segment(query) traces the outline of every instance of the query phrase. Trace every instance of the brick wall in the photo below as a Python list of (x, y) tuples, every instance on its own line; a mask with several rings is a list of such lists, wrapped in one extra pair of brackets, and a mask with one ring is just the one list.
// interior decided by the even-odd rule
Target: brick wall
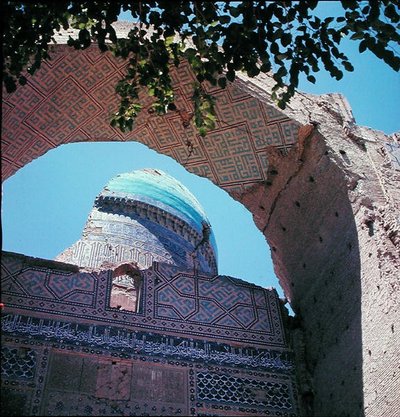
[(141, 298), (137, 312), (110, 306), (113, 271), (80, 273), (70, 265), (52, 261), (34, 259), (11, 253), (4, 253), (2, 259), (2, 297), (6, 305), (2, 315), (2, 395), (8, 399), (5, 405), (7, 412), (29, 415), (173, 415), (276, 415), (297, 416), (297, 388), (292, 351), (287, 348), (277, 293), (231, 277), (200, 275), (165, 264), (154, 263), (152, 268), (140, 272), (142, 280)]
[[(271, 79), (265, 75), (251, 80), (242, 75), (226, 90), (210, 90), (217, 98), (217, 128), (202, 141), (193, 128), (184, 129), (179, 111), (159, 119), (145, 111), (150, 102), (142, 95), (145, 110), (132, 133), (124, 135), (108, 125), (109, 116), (117, 102), (111, 85), (123, 73), (124, 63), (90, 48), (85, 52), (74, 52), (61, 45), (55, 49), (52, 62), (43, 65), (35, 78), (28, 77), (28, 83), (3, 99), (2, 164), (4, 178), (53, 147), (73, 141), (108, 140), (138, 140), (184, 164), (189, 171), (208, 178), (247, 206), (271, 246), (276, 272), (287, 295), (299, 315), (297, 325), (304, 336), (297, 337), (305, 371), (314, 382), (313, 394), (304, 393), (308, 408), (314, 407), (315, 415), (364, 415), (369, 416), (394, 415), (398, 408), (395, 392), (399, 392), (398, 357), (398, 312), (399, 228), (397, 217), (399, 206), (398, 136), (391, 137), (356, 125), (346, 102), (340, 95), (310, 96), (298, 93), (284, 112), (277, 109), (270, 98)], [(190, 100), (192, 76), (184, 64), (173, 74), (179, 109), (191, 112)], [(71, 120), (72, 111), (79, 112), (80, 118)], [(189, 159), (188, 142), (194, 149)], [(55, 105), (58, 118), (51, 119)]]

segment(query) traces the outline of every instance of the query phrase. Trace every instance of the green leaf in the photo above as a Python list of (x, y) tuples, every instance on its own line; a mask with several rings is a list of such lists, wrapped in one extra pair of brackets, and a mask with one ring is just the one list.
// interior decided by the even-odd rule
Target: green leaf
[(230, 72), (229, 70), (226, 74), (226, 78), (229, 80), (227, 81), (233, 82), (235, 78), (235, 72), (230, 70)]
[(391, 21), (396, 23), (399, 22), (400, 18), (399, 14), (398, 14), (394, 5), (389, 3), (386, 7), (384, 11), (384, 15), (390, 19)]
[(288, 55), (284, 53), (285, 54), (280, 54), (276, 55), (276, 59), (280, 61), (281, 61), (287, 58), (288, 56)]
[(253, 65), (249, 67), (247, 71), (248, 76), (252, 78), (252, 77), (256, 77), (260, 72), (260, 69), (255, 65)]
[(18, 80), (18, 81), (20, 85), (24, 85), (28, 82), (27, 81), (26, 77), (25, 77), (21, 75)]
[(354, 9), (359, 6), (358, 5), (356, 0), (341, 0), (342, 5), (345, 9), (347, 8)]
[(3, 78), (3, 82), (4, 81), (7, 93), (11, 93), (15, 91), (16, 91), (16, 84), (15, 80), (12, 77), (6, 76)]
[(282, 46), (286, 47), (286, 46), (290, 44), (292, 40), (292, 35), (289, 33), (284, 33), (281, 38), (281, 42)]
[[(359, 42), (359, 52), (369, 50), (395, 70), (399, 70), (399, 55), (395, 47), (400, 42), (398, 1), (382, 0), (382, 2), (342, 0), (342, 16), (321, 18), (318, 10), (311, 12), (319, 1), (290, 2), (126, 2), (112, 1), (91, 3), (73, 0), (69, 2), (58, 2), (56, 7), (45, 7), (39, 4), (31, 7), (29, 2), (4, 2), (6, 11), (4, 20), (3, 43), (4, 59), (3, 80), (5, 88), (9, 91), (26, 82), (26, 73), (34, 75), (44, 59), (49, 59), (48, 44), (61, 25), (66, 29), (70, 26), (80, 29), (78, 39), (69, 38), (68, 44), (76, 49), (85, 49), (95, 38), (100, 51), (110, 50), (116, 57), (127, 60), (127, 72), (115, 89), (120, 96), (119, 113), (112, 126), (130, 130), (140, 110), (138, 106), (138, 86), (145, 86), (154, 98), (156, 111), (162, 113), (169, 109), (173, 99), (169, 67), (172, 63), (177, 66), (182, 58), (187, 59), (198, 82), (206, 80), (223, 88), (235, 79), (236, 70), (245, 70), (250, 77), (271, 70), (271, 62), (278, 64), (275, 76), (278, 90), (275, 98), (282, 105), (292, 96), (300, 74), (305, 74), (310, 82), (315, 82), (315, 77), (309, 73), (319, 71), (321, 61), (332, 77), (339, 79), (344, 75), (336, 66), (335, 61), (344, 70), (350, 71), (354, 68), (338, 47), (343, 37), (348, 36)], [(194, 115), (195, 125), (207, 131), (215, 126), (215, 115), (212, 101), (202, 89), (192, 100), (197, 110)], [(111, 25), (116, 19), (121, 8), (131, 11), (133, 19), (142, 22), (130, 30), (127, 39), (118, 39)], [(173, 42), (176, 33), (181, 35), (182, 41)], [(187, 50), (184, 42), (190, 39), (193, 41)], [(148, 28), (150, 24), (154, 29), (148, 38)], [(107, 35), (113, 44), (106, 42)]]
[(354, 34), (349, 38), (352, 40), (357, 40), (364, 39), (365, 35), (364, 37), (364, 33), (360, 32)]
[(261, 65), (260, 70), (261, 72), (266, 73), (270, 71), (271, 69), (271, 63), (269, 62), (265, 62)]
[(337, 80), (339, 80), (343, 78), (343, 72), (339, 70), (336, 70), (334, 75)]
[(354, 68), (352, 64), (348, 61), (343, 61), (343, 65), (346, 70), (350, 72), (354, 71)]
[(270, 49), (272, 54), (275, 55), (279, 53), (279, 47), (277, 43), (276, 42), (272, 42), (274, 43), (271, 43)]
[(175, 35), (171, 35), (173, 36), (168, 36), (165, 40), (165, 44), (167, 47), (171, 45), (174, 41), (175, 37)]
[(365, 51), (367, 47), (367, 43), (365, 39), (361, 41), (359, 45), (359, 52), (361, 53)]
[(230, 16), (226, 15), (223, 15), (219, 17), (219, 22), (224, 25), (225, 24), (226, 24), (230, 23), (231, 19)]
[(227, 78), (225, 77), (220, 77), (218, 80), (218, 85), (222, 88), (224, 89), (226, 87), (227, 83)]
[(316, 79), (313, 75), (309, 75), (308, 77), (307, 75), (307, 80), (312, 83), (315, 84), (316, 80)]
[(235, 17), (239, 17), (241, 13), (239, 7), (230, 7), (229, 9), (231, 16), (237, 18)]

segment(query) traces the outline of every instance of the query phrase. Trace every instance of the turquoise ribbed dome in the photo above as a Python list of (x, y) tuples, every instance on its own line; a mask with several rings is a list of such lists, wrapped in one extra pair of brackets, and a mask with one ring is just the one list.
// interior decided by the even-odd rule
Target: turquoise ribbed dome
[(96, 198), (80, 239), (60, 254), (56, 260), (77, 265), (88, 271), (96, 271), (106, 269), (114, 269), (126, 263), (132, 263), (140, 270), (151, 268), (154, 262), (173, 265), (181, 270), (195, 269), (201, 273), (217, 275), (217, 252), (215, 239), (204, 211), (197, 200), (186, 187), (164, 172), (152, 169), (146, 169), (118, 175), (109, 182)]
[[(187, 223), (201, 234), (203, 227), (203, 222), (210, 224), (201, 205), (189, 190), (174, 178), (162, 171), (151, 169), (144, 169), (122, 174), (114, 178), (107, 184), (102, 193), (103, 195), (107, 195), (124, 198), (145, 203), (162, 209), (181, 219)], [(217, 249), (214, 235), (211, 231), (210, 243), (214, 251), (215, 256), (217, 256)]]

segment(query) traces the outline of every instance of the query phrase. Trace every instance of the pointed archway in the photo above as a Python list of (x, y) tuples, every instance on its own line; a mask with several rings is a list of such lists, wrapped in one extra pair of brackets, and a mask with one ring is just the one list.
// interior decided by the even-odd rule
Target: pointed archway
[[(217, 128), (202, 140), (192, 128), (183, 127), (182, 114), (191, 112), (190, 87), (193, 77), (184, 62), (173, 75), (178, 111), (160, 118), (146, 111), (147, 99), (142, 95), (144, 109), (132, 133), (122, 134), (109, 126), (109, 118), (117, 99), (113, 91), (115, 82), (123, 73), (125, 63), (100, 53), (93, 47), (83, 52), (70, 51), (64, 44), (54, 47), (52, 62), (45, 63), (37, 75), (11, 95), (4, 95), (2, 132), (3, 178), (7, 178), (31, 160), (64, 143), (80, 141), (140, 141), (159, 152), (173, 157), (189, 171), (208, 178), (248, 208), (272, 248), (276, 272), (299, 318), (299, 329), (294, 331), (301, 364), (313, 374), (316, 415), (361, 415), (365, 408), (371, 416), (383, 403), (388, 411), (394, 405), (387, 400), (396, 380), (386, 371), (393, 368), (395, 359), (395, 331), (391, 314), (396, 312), (392, 286), (394, 274), (400, 263), (397, 249), (399, 232), (393, 213), (399, 205), (400, 197), (395, 185), (399, 176), (391, 151), (394, 141), (385, 135), (355, 126), (347, 102), (339, 95), (315, 97), (298, 94), (285, 112), (278, 110), (270, 100), (270, 79), (264, 76), (251, 81), (243, 76), (225, 90), (209, 89), (217, 98)], [(381, 340), (385, 340), (386, 355), (379, 355), (380, 347)], [(304, 386), (304, 401), (309, 397), (311, 387)], [(382, 296), (386, 303), (376, 303), (374, 296)], [(380, 386), (381, 374), (385, 375), (385, 389)]]

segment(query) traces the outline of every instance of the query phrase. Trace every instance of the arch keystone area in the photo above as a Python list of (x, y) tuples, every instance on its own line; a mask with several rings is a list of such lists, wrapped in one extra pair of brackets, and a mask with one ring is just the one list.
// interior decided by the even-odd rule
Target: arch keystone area
[(61, 144), (84, 141), (138, 141), (163, 154), (171, 156), (192, 173), (208, 178), (249, 209), (271, 248), (276, 273), (297, 316), (291, 336), (297, 359), (299, 384), (305, 403), (313, 391), (315, 415), (395, 415), (400, 406), (399, 398), (392, 394), (400, 391), (397, 372), (399, 339), (397, 324), (400, 318), (397, 299), (400, 258), (399, 252), (400, 238), (398, 217), (400, 202), (400, 151), (398, 135), (388, 136), (368, 128), (357, 126), (345, 97), (338, 94), (314, 96), (298, 92), (284, 111), (278, 109), (270, 99), (272, 80), (267, 74), (251, 79), (243, 75), (225, 89), (208, 88), (216, 98), (217, 127), (202, 139), (192, 126), (184, 127), (184, 118), (192, 111), (191, 88), (194, 77), (186, 63), (172, 70), (177, 110), (160, 117), (146, 111), (151, 103), (142, 91), (140, 96), (144, 107), (132, 132), (124, 134), (109, 125), (110, 115), (117, 108), (118, 98), (114, 91), (115, 82), (123, 76), (125, 63), (108, 53), (100, 53), (95, 45), (84, 51), (74, 51), (62, 43), (52, 47), (52, 60), (44, 63), (39, 71), (12, 94), (3, 93), (2, 116), (2, 175), (5, 180), (29, 162)]

